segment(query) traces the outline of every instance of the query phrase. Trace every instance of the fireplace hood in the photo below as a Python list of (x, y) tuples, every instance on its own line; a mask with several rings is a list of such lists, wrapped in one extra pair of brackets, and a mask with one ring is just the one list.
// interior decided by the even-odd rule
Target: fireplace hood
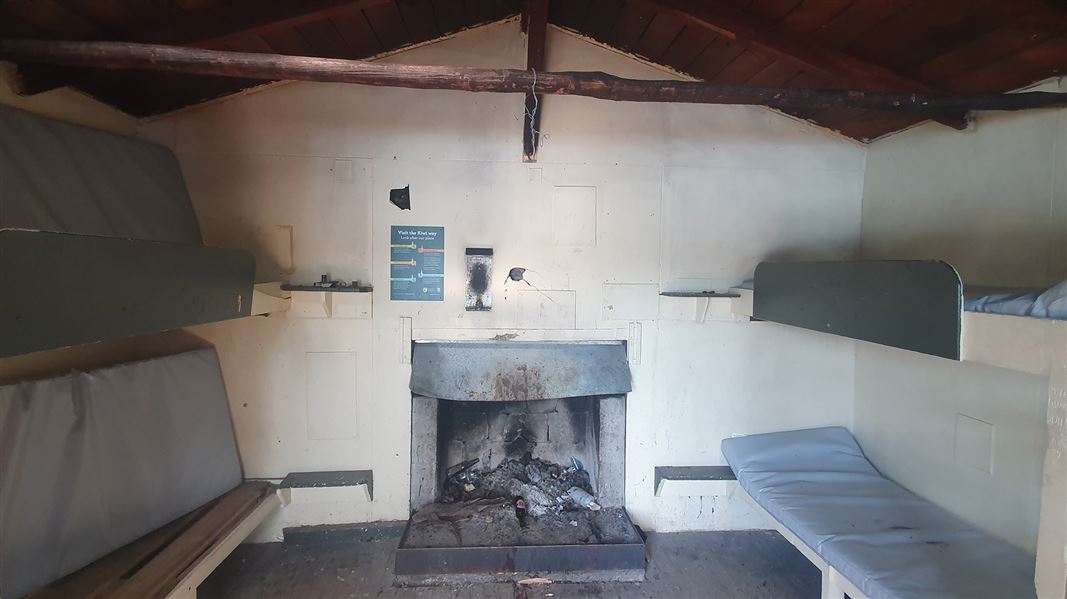
[(414, 394), (431, 398), (459, 401), (523, 401), (588, 396), (621, 395), (631, 391), (631, 377), (624, 344), (619, 341), (542, 342), (480, 341), (452, 341), (448, 342), (416, 342), (413, 349), (410, 388)]

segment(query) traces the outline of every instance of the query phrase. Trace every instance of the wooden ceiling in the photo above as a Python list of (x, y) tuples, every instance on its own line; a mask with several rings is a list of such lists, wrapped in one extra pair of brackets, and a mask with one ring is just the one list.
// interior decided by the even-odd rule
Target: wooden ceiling
[[(549, 22), (702, 80), (724, 84), (914, 92), (934, 95), (1008, 91), (1048, 77), (1067, 73), (1067, 0), (549, 0)], [(108, 40), (179, 45), (238, 51), (349, 58), (365, 58), (521, 13), (522, 0), (9, 0), (0, 5), (0, 37), (82, 40)], [(24, 92), (33, 93), (69, 84), (136, 116), (158, 114), (245, 89), (263, 82), (151, 72), (120, 72), (20, 64)], [(923, 116), (834, 109), (796, 115), (856, 139), (867, 140), (913, 125)]]

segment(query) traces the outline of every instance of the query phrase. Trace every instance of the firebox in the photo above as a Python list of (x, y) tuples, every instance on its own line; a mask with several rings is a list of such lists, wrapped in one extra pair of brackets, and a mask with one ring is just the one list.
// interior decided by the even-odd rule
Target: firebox
[(644, 574), (644, 542), (625, 510), (625, 398), (631, 387), (625, 347), (621, 342), (485, 342), (416, 342), (412, 354), (411, 516), (397, 552), (395, 570), (399, 583), (420, 584), (455, 581), (509, 580), (540, 575), (559, 581), (640, 580)]

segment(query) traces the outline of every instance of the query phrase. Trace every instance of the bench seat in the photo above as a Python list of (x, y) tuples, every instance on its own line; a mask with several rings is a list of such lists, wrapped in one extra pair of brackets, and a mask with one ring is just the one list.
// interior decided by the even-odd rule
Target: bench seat
[(167, 598), (180, 599), (195, 598), (197, 587), (263, 520), (282, 504), (274, 485), (261, 481), (250, 481), (242, 484), (215, 500), (120, 548), (81, 569), (30, 594), (26, 599), (67, 599), (72, 597), (160, 599)]
[(1035, 597), (1033, 555), (978, 530), (943, 509), (923, 499), (881, 475), (867, 459), (851, 434), (844, 428), (834, 427), (735, 437), (722, 441), (722, 450), (740, 484), (758, 505), (861, 592), (871, 598), (965, 597), (997, 599)]

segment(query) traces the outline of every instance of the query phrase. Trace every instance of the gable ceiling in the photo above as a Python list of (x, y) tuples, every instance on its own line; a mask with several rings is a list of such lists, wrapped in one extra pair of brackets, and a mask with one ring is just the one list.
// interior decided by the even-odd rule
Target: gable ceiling
[[(704, 81), (724, 84), (914, 92), (934, 95), (1009, 91), (1049, 77), (1067, 73), (1067, 1), (1058, 0), (549, 0), (549, 22)], [(191, 46), (223, 50), (348, 58), (365, 58), (434, 39), (474, 26), (519, 14), (522, 0), (99, 0), (9, 0), (0, 5), (0, 37), (79, 40), (108, 40)], [(87, 70), (37, 65), (20, 65), (24, 92), (33, 93), (69, 84), (138, 117), (159, 114), (263, 83), (257, 81), (149, 72)], [(793, 114), (856, 139), (869, 140), (924, 120), (921, 116), (840, 109)]]

